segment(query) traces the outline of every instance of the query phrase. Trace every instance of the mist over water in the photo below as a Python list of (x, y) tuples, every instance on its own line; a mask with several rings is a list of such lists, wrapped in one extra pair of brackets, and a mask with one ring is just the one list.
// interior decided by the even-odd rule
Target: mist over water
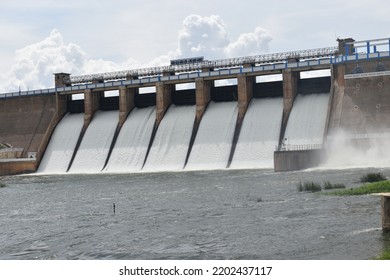
[(377, 167), (386, 167), (390, 166), (390, 139), (389, 134), (383, 133), (370, 136), (373, 138), (366, 138), (363, 136), (356, 138), (356, 136), (341, 130), (328, 137), (325, 148), (326, 153), (325, 158), (320, 167), (327, 168)]

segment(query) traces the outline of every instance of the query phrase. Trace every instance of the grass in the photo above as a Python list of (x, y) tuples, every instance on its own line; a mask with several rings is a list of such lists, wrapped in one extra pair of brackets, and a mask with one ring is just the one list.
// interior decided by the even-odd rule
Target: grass
[(360, 178), (360, 182), (364, 183), (369, 182), (377, 182), (386, 180), (386, 178), (383, 174), (379, 173), (368, 173)]
[(317, 183), (310, 181), (312, 182), (303, 182), (305, 183), (300, 182), (298, 183), (297, 188), (299, 192), (304, 192), (302, 191), (309, 192), (317, 192), (322, 191), (322, 189), (328, 190), (331, 189), (342, 189), (347, 187), (343, 184), (333, 184), (328, 181), (323, 184), (323, 187), (321, 187), (321, 184)]
[(333, 184), (328, 181), (324, 183), (324, 188), (325, 190), (336, 189), (344, 189), (347, 187), (343, 184), (338, 183), (334, 184)]
[(298, 191), (302, 192), (303, 191), (314, 192), (318, 192), (322, 190), (321, 185), (319, 183), (311, 182), (303, 182), (305, 183), (299, 182), (297, 186)]
[(328, 181), (323, 184), (323, 188), (319, 183), (311, 182), (299, 182), (297, 186), (298, 191), (303, 192), (303, 191), (310, 192), (318, 192), (323, 190), (344, 189), (325, 193), (327, 195), (349, 196), (352, 195), (363, 195), (375, 193), (381, 193), (390, 192), (390, 183), (383, 174), (379, 173), (368, 173), (360, 178), (361, 182), (367, 183), (357, 188), (346, 189), (346, 185), (337, 183), (333, 184)]
[(390, 260), (390, 249), (387, 249), (380, 254), (382, 255), (380, 255), (376, 258), (374, 259), (379, 260)]
[(344, 196), (353, 195), (363, 195), (375, 193), (390, 192), (390, 181), (385, 180), (387, 181), (383, 181), (377, 182), (364, 184), (363, 186), (357, 188), (345, 190), (341, 190), (327, 193), (327, 194), (334, 195)]

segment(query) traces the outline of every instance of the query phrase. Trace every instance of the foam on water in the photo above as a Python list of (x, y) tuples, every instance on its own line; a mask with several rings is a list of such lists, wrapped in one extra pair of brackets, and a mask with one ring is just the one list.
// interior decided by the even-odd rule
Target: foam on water
[(231, 166), (231, 168), (273, 168), (273, 155), (276, 145), (278, 145), (283, 108), (283, 98), (269, 98), (265, 99), (252, 99), (245, 116), (236, 148)]
[(186, 170), (223, 169), (226, 167), (230, 153), (237, 117), (237, 102), (222, 102), (220, 103), (210, 102), (201, 122), (189, 159)]
[(84, 122), (84, 114), (67, 114), (59, 123), (54, 131), (38, 170), (38, 173), (54, 174), (59, 173), (65, 173), (67, 170), (69, 164), (80, 133)]
[(179, 170), (183, 169), (192, 132), (195, 116), (195, 106), (179, 106), (171, 105), (160, 124), (143, 171), (158, 171)]
[(290, 114), (284, 137), (287, 138), (286, 144), (294, 145), (317, 144), (322, 144), (326, 121), (328, 103), (329, 101), (329, 94), (312, 94), (308, 95), (297, 95), (294, 105)]
[(105, 171), (112, 172), (133, 172), (140, 171), (143, 165), (152, 133), (155, 120), (155, 107), (141, 108), (143, 109), (134, 108), (128, 117), (121, 130), (117, 139), (116, 143)]
[(101, 171), (106, 160), (109, 150), (118, 122), (118, 111), (106, 111), (108, 112), (98, 111), (95, 114), (85, 134), (69, 172), (74, 173), (96, 173)]

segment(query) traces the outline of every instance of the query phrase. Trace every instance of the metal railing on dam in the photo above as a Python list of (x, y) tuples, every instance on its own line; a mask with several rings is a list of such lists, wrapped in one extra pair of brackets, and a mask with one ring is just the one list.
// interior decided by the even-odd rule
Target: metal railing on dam
[[(0, 94), (0, 98), (9, 98), (23, 96), (53, 94), (57, 93), (64, 94), (71, 94), (76, 92), (80, 92), (86, 89), (99, 90), (113, 89), (123, 86), (149, 86), (159, 82), (187, 82), (195, 80), (197, 78), (207, 78), (214, 79), (232, 77), (239, 74), (258, 75), (265, 73), (280, 72), (285, 69), (297, 69), (301, 68), (326, 69), (335, 64), (365, 60), (374, 60), (390, 57), (390, 39), (379, 39), (354, 42), (352, 54), (349, 49), (352, 43), (346, 43), (345, 48), (345, 54), (341, 54), (338, 47), (332, 47), (307, 50), (286, 52), (253, 56), (216, 60), (198, 62), (185, 64), (164, 66), (86, 75), (70, 77), (64, 81), (69, 86), (35, 90), (21, 91)], [(203, 69), (208, 69), (211, 71), (203, 71)], [(168, 72), (171, 75), (163, 75)], [(101, 81), (97, 83), (91, 82)]]
[[(273, 64), (283, 61), (282, 65), (290, 59), (294, 58), (298, 59), (307, 60), (315, 59), (323, 57), (330, 57), (335, 56), (338, 52), (338, 47), (328, 47), (324, 48), (277, 53), (252, 56), (205, 61), (175, 65), (164, 66), (130, 70), (112, 72), (77, 76), (71, 77), (67, 82), (74, 84), (92, 82), (98, 80), (104, 80), (104, 81), (125, 79), (128, 77), (137, 77), (161, 75), (165, 73), (200, 72), (204, 69), (215, 69), (238, 68), (242, 69), (242, 65), (262, 65)], [(261, 68), (260, 67), (257, 71), (266, 70)], [(271, 65), (270, 70), (274, 67)]]
[(275, 147), (275, 151), (298, 151), (313, 150), (317, 150), (322, 149), (323, 145), (321, 144), (306, 144), (296, 145), (284, 144), (280, 144), (282, 145), (278, 145)]

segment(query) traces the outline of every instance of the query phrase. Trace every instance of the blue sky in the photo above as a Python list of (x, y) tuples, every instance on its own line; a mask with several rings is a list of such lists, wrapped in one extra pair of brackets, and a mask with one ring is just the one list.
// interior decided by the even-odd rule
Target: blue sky
[(0, 60), (0, 90), (10, 90), (20, 86), (30, 88), (52, 86), (52, 79), (50, 71), (70, 71), (75, 74), (80, 74), (90, 71), (109, 71), (167, 63), (170, 58), (194, 55), (204, 55), (206, 59), (212, 59), (236, 56), (331, 46), (336, 45), (336, 38), (352, 37), (357, 40), (390, 37), (387, 27), (390, 26), (390, 2), (386, 0), (360, 1), (362, 0), (294, 1), (281, 0), (277, 1), (249, 0), (245, 1), (213, 0), (182, 1), (178, 0), (163, 1), (141, 0), (102, 0), (98, 1), (86, 0), (71, 1), (57, 0), (2, 0), (0, 12)]

